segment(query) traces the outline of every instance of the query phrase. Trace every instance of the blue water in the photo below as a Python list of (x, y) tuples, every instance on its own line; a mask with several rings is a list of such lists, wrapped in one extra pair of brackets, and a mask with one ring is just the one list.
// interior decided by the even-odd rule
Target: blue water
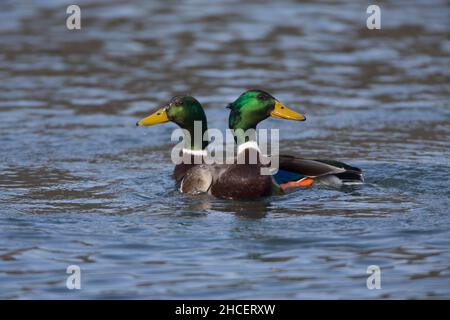
[[(289, 1), (264, 5), (256, 1), (186, 1), (182, 3), (119, 0), (111, 2), (78, 1), (82, 11), (82, 31), (68, 31), (65, 27), (66, 1), (3, 1), (0, 11), (0, 282), (0, 299), (93, 299), (116, 298), (184, 299), (207, 298), (243, 299), (450, 298), (450, 141), (450, 75), (449, 8), (445, 1), (388, 1), (382, 5), (382, 31), (368, 31), (365, 26), (367, 4), (351, 1), (298, 3)], [(134, 122), (178, 93), (194, 94), (205, 106), (210, 128), (226, 129), (227, 104), (248, 88), (264, 88), (286, 105), (307, 114), (304, 123), (268, 119), (261, 128), (281, 128), (281, 152), (316, 158), (334, 158), (364, 169), (366, 185), (336, 189), (317, 186), (258, 201), (242, 202), (179, 194), (170, 175), (173, 168), (170, 159), (172, 124), (137, 129)], [(66, 267), (77, 264), (81, 269), (81, 290), (66, 289)], [(378, 265), (381, 269), (381, 290), (370, 290), (366, 288), (367, 266)]]

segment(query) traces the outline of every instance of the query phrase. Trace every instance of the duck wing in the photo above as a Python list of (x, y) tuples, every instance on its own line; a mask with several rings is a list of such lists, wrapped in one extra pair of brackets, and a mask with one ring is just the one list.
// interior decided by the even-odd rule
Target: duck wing
[(339, 161), (322, 159), (308, 159), (287, 155), (279, 155), (279, 169), (278, 173), (274, 175), (275, 180), (278, 184), (282, 184), (307, 178), (311, 178), (317, 181), (334, 180), (339, 183), (345, 183), (349, 184), (363, 181), (362, 172), (360, 168), (354, 167)]

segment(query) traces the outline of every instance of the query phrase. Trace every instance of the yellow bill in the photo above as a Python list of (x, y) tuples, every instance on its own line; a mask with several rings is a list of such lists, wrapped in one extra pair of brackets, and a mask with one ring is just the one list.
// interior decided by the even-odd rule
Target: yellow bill
[(161, 108), (152, 114), (136, 123), (137, 126), (149, 126), (161, 123), (164, 123), (169, 121), (165, 108)]
[(305, 116), (290, 109), (285, 106), (278, 101), (276, 99), (274, 110), (269, 114), (273, 117), (276, 118), (292, 120), (298, 121), (302, 121), (307, 120)]

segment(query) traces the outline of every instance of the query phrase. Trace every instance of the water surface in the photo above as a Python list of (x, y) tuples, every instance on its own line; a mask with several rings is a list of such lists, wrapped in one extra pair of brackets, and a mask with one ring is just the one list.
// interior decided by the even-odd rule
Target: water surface
[[(65, 26), (67, 1), (2, 1), (0, 21), (0, 298), (88, 299), (119, 298), (181, 299), (190, 298), (293, 298), (450, 298), (450, 206), (449, 7), (445, 1), (389, 1), (382, 5), (382, 31), (368, 31), (365, 26), (367, 3), (326, 1), (272, 3), (228, 1), (78, 1), (82, 11), (82, 31), (68, 31)], [(337, 189), (315, 187), (255, 202), (224, 201), (205, 196), (179, 195), (170, 176), (173, 166), (170, 161), (170, 136), (175, 124), (137, 129), (134, 122), (176, 94), (192, 94), (205, 105), (210, 127), (225, 129), (228, 111), (224, 106), (250, 87), (268, 90), (286, 105), (304, 112), (309, 120), (301, 123), (267, 119), (261, 128), (281, 128), (281, 151), (308, 157), (335, 158), (363, 168), (366, 180), (365, 186)], [(73, 263), (82, 269), (82, 290), (66, 290), (66, 268)], [(379, 265), (382, 272), (382, 290), (366, 289), (367, 266)]]

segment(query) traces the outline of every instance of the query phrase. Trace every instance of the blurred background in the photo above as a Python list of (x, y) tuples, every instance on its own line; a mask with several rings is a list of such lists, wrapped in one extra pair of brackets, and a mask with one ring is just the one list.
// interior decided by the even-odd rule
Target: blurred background
[[(450, 298), (449, 138), (450, 44), (449, 35), (450, 7), (446, 1), (278, 1), (269, 4), (263, 1), (60, 1), (2, 0), (0, 10), (0, 298), (30, 299), (173, 298), (286, 298)], [(313, 188), (255, 202), (223, 201), (206, 196), (192, 197), (178, 193), (170, 176), (173, 166), (170, 159), (172, 125), (136, 129), (134, 122), (178, 93), (194, 95), (205, 107), (210, 128), (227, 128), (228, 109), (223, 108), (246, 90), (254, 88), (265, 89), (286, 105), (307, 114), (307, 122), (299, 123), (268, 119), (261, 127), (281, 129), (280, 151), (307, 157), (334, 158), (363, 168), (367, 183), (360, 187), (340, 189)], [(68, 290), (65, 286), (67, 265), (78, 264), (82, 271), (82, 290)], [(367, 265), (380, 265), (382, 272), (382, 290), (366, 289)], [(66, 29), (66, 7), (72, 3), (81, 7), (81, 30)], [(367, 8), (371, 3), (381, 6), (381, 30), (366, 29)]]

